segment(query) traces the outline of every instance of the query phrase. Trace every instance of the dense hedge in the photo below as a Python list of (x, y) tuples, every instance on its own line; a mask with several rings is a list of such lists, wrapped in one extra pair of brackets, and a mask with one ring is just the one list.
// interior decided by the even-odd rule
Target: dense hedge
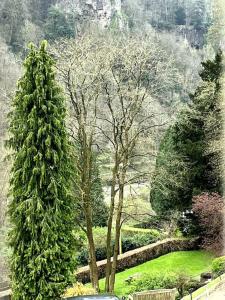
[[(161, 235), (159, 231), (155, 230), (147, 230), (145, 231), (131, 228), (127, 228), (122, 231), (122, 249), (123, 253), (132, 250), (148, 245), (157, 241), (161, 239)], [(95, 242), (97, 246), (96, 250), (96, 255), (97, 261), (100, 261), (106, 259), (106, 248), (105, 244), (106, 230), (105, 228), (94, 228)], [(86, 245), (81, 248), (77, 257), (78, 265), (83, 266), (88, 265), (88, 250)], [(114, 245), (114, 241), (112, 241), (112, 249)]]
[[(138, 249), (129, 251), (119, 256), (117, 266), (117, 272), (120, 272), (124, 270), (138, 265), (160, 256), (174, 251), (178, 251), (193, 250), (198, 248), (198, 240), (196, 239), (188, 240), (190, 239), (165, 239), (167, 240), (160, 241), (150, 245), (139, 248)], [(90, 276), (89, 267), (87, 266), (79, 269), (76, 275), (78, 281), (83, 282), (81, 283), (86, 283), (90, 281)], [(105, 274), (106, 260), (98, 262), (99, 278), (104, 278)]]
[(127, 291), (127, 295), (133, 294), (139, 292), (154, 290), (165, 289), (177, 289), (177, 299), (183, 299), (184, 296), (190, 294), (190, 292), (198, 289), (204, 285), (204, 283), (190, 277), (186, 274), (181, 272), (182, 273), (175, 273), (163, 274), (159, 273), (149, 274), (142, 274), (140, 278), (134, 279), (133, 281), (125, 283), (130, 287)]

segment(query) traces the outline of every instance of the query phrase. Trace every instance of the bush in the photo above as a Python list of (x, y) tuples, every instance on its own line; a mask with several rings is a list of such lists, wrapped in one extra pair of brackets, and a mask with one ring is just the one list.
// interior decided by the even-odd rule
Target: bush
[(173, 274), (167, 274), (163, 275), (159, 274), (154, 274), (150, 275), (148, 274), (144, 274), (141, 279), (138, 279), (132, 283), (131, 288), (129, 291), (129, 293), (141, 292), (142, 291), (160, 289), (171, 289), (176, 287), (176, 276)]
[(122, 233), (123, 231), (126, 235), (127, 236), (133, 236), (141, 233), (142, 234), (150, 235), (152, 236), (159, 237), (160, 235), (160, 234), (159, 230), (150, 228), (140, 228), (136, 227), (124, 226), (122, 229)]
[(220, 276), (225, 273), (225, 256), (220, 257), (213, 260), (212, 267), (212, 271), (214, 276), (216, 277)]
[(125, 252), (144, 246), (148, 245), (157, 241), (161, 239), (161, 234), (158, 230), (154, 229), (149, 229), (137, 228), (125, 226), (122, 230), (121, 234), (122, 238), (122, 248), (123, 252)]
[(64, 297), (68, 297), (84, 295), (92, 295), (96, 294), (96, 293), (95, 289), (88, 287), (85, 286), (81, 283), (77, 282), (74, 286), (68, 289), (67, 290), (64, 296)]
[[(126, 227), (122, 232), (122, 249), (123, 253), (132, 250), (148, 245), (155, 242), (159, 240), (161, 236), (159, 231), (155, 230), (148, 229), (148, 230), (132, 228), (133, 227)], [(96, 250), (96, 257), (98, 261), (106, 259), (106, 247), (105, 243), (107, 232), (107, 227), (95, 227), (94, 230), (94, 236), (95, 244), (97, 245)], [(88, 264), (88, 256), (87, 241), (81, 248), (77, 257), (78, 265), (83, 266)], [(112, 250), (114, 245), (114, 239), (112, 242)]]
[(215, 253), (220, 255), (222, 252), (224, 247), (223, 238), (223, 231), (224, 209), (224, 200), (219, 194), (215, 193), (202, 193), (202, 194), (193, 198), (193, 212), (197, 217), (198, 223), (200, 227), (200, 236), (202, 240), (202, 247), (207, 250), (212, 251)]
[(136, 249), (141, 247), (155, 242), (159, 240), (159, 237), (155, 235), (142, 233), (136, 233), (136, 234), (132, 236), (128, 236), (122, 237), (122, 251), (125, 252)]
[(158, 230), (162, 230), (164, 227), (164, 223), (167, 219), (166, 217), (159, 215), (161, 216), (158, 215), (154, 216), (149, 217), (148, 221), (147, 221), (134, 225), (134, 227), (140, 228), (144, 228), (144, 229), (148, 228), (152, 228)]
[[(88, 249), (86, 248), (84, 248), (80, 250), (78, 255), (77, 258), (78, 265), (83, 266), (88, 265), (88, 261), (89, 257)], [(96, 257), (97, 261), (100, 261), (106, 259), (107, 255), (106, 251), (106, 247), (97, 247), (96, 250)]]
[(199, 236), (200, 232), (200, 229), (198, 223), (197, 216), (190, 210), (186, 210), (179, 219), (177, 224), (179, 229), (184, 237), (197, 236)]
[(131, 278), (133, 280), (127, 280), (126, 283), (127, 284), (131, 286), (131, 288), (128, 293), (131, 293), (140, 292), (148, 290), (165, 289), (171, 289), (176, 288), (178, 292), (179, 296), (179, 300), (180, 299), (186, 295), (189, 294), (190, 290), (194, 291), (195, 290), (202, 286), (200, 282), (196, 280), (191, 280), (191, 278), (185, 274), (183, 273), (174, 274), (174, 273), (167, 274), (161, 275), (163, 274), (153, 274), (150, 276), (146, 274), (144, 274), (141, 278), (137, 277)]

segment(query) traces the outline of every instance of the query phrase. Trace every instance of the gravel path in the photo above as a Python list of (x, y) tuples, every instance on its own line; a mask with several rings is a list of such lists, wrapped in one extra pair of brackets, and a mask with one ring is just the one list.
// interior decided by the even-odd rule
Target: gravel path
[(222, 285), (209, 296), (207, 296), (209, 297), (205, 296), (198, 300), (225, 300), (225, 284)]

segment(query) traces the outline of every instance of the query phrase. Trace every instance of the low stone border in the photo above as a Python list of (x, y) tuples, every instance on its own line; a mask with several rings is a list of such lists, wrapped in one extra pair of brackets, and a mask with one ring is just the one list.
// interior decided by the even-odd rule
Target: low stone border
[(213, 280), (206, 285), (197, 290), (191, 295), (186, 296), (181, 300), (199, 300), (203, 298), (203, 297), (207, 297), (210, 295), (221, 286), (225, 284), (225, 274), (223, 274), (223, 275), (219, 277), (214, 280)]
[[(175, 251), (180, 251), (193, 250), (197, 249), (198, 245), (198, 239), (186, 239), (182, 238), (182, 239), (176, 238), (178, 239), (167, 239), (130, 251), (123, 254), (118, 257), (117, 272), (120, 272), (124, 270), (141, 264), (150, 260), (169, 253)], [(76, 277), (79, 282), (86, 283), (90, 282), (90, 276), (89, 265), (84, 267), (80, 268), (76, 274)], [(98, 261), (97, 263), (99, 274), (99, 278), (105, 278), (106, 260)]]

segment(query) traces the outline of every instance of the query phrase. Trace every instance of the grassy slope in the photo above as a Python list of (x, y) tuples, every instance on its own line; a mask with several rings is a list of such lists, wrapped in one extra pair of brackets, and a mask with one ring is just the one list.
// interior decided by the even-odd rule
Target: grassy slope
[[(203, 251), (182, 251), (178, 252), (174, 252), (160, 257), (140, 265), (133, 268), (128, 269), (116, 275), (115, 295), (123, 295), (128, 292), (130, 287), (124, 282), (128, 277), (140, 273), (147, 273), (145, 274), (159, 273), (163, 274), (168, 273), (184, 272), (188, 274), (193, 277), (196, 277), (202, 273), (209, 270), (212, 262), (213, 256)], [(100, 287), (102, 291), (104, 287), (104, 278), (100, 282)]]

